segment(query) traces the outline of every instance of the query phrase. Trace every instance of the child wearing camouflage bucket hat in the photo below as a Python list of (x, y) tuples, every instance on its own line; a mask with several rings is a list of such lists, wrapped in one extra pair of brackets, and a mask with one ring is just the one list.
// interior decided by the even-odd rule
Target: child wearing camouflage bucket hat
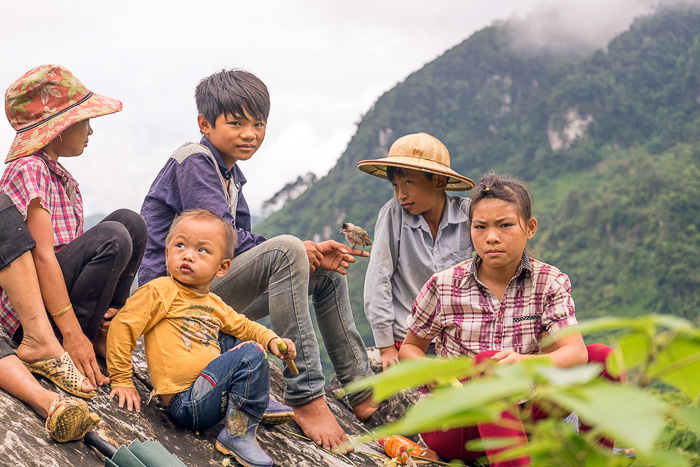
[[(27, 72), (7, 89), (5, 96), (5, 111), (11, 125), (17, 132), (6, 159), (7, 166), (0, 181), (0, 191), (8, 196), (21, 215), (18, 224), (23, 220), (36, 245), (31, 251), (46, 312), (50, 315), (53, 331), (65, 350), (65, 353), (38, 360), (28, 358), (24, 363), (31, 372), (45, 376), (67, 392), (85, 398), (93, 397), (95, 387), (110, 382), (99, 370), (95, 354), (105, 355), (106, 332), (111, 319), (125, 303), (143, 254), (146, 240), (146, 228), (143, 219), (136, 213), (126, 210), (115, 211), (96, 226), (84, 233), (83, 202), (78, 183), (59, 161), (60, 157), (74, 157), (82, 154), (92, 133), (89, 119), (122, 110), (121, 102), (92, 92), (66, 68), (58, 65), (42, 65)], [(23, 324), (35, 326), (34, 322), (23, 322), (3, 290), (0, 300), (0, 323), (15, 342), (21, 342), (24, 334)]]

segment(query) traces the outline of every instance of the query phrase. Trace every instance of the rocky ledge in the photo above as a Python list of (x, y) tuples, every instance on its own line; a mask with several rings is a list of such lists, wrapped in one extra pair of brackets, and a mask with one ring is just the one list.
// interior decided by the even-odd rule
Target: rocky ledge
[[(194, 433), (176, 425), (165, 412), (163, 404), (155, 399), (142, 406), (141, 414), (131, 413), (117, 407), (116, 402), (109, 398), (109, 389), (100, 388), (96, 397), (89, 401), (90, 408), (99, 414), (102, 420), (95, 431), (101, 437), (116, 446), (130, 443), (133, 439), (158, 441), (190, 467), (208, 466), (239, 465), (232, 459), (222, 455), (214, 447), (214, 441), (222, 425), (200, 433)], [(104, 457), (98, 451), (81, 441), (59, 444), (52, 441), (43, 426), (43, 421), (31, 408), (0, 390), (0, 466), (25, 467), (64, 467), (69, 466), (96, 467), (104, 465)], [(304, 437), (300, 429), (292, 422), (274, 427), (259, 427), (257, 440), (275, 462), (276, 466), (292, 467), (349, 466), (384, 466), (390, 460), (376, 442), (358, 447), (355, 452), (345, 456), (335, 455), (321, 449)], [(348, 435), (359, 436), (377, 426), (397, 419), (415, 399), (415, 393), (408, 391), (385, 402), (367, 423), (359, 423), (346, 402), (333, 397), (333, 391), (340, 387), (334, 379), (326, 391), (326, 401)], [(149, 384), (143, 352), (140, 348), (134, 354), (137, 371), (136, 385), (144, 401), (148, 399), (149, 391), (144, 383)], [(271, 361), (272, 379), (271, 397), (282, 402), (284, 385), (281, 370)], [(45, 387), (58, 391), (54, 385), (45, 379), (39, 379)]]

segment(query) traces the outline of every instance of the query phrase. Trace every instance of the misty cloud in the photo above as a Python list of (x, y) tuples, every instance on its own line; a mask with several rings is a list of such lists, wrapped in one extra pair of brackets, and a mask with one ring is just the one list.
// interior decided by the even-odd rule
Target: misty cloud
[[(511, 38), (514, 47), (521, 50), (545, 51), (558, 55), (585, 54), (597, 49), (604, 48), (613, 37), (627, 29), (634, 19), (652, 12), (659, 7), (659, 0), (577, 0), (558, 0), (544, 2), (537, 7), (525, 19), (512, 21)], [(661, 2), (667, 4), (671, 2)]]

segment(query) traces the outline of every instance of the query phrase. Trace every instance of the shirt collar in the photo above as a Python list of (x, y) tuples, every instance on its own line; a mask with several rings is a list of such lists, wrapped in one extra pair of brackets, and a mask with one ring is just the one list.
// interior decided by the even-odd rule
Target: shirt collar
[[(438, 229), (439, 232), (449, 224), (458, 224), (468, 222), (468, 216), (460, 208), (459, 200), (446, 195), (446, 201), (444, 214), (441, 219)], [(404, 222), (409, 226), (413, 228), (418, 228), (423, 227), (427, 232), (431, 232), (427, 224), (427, 223), (422, 215), (412, 215), (406, 210), (402, 208)]]
[[(531, 275), (532, 268), (527, 252), (524, 251), (521, 260), (521, 262), (512, 279), (524, 277)], [(478, 265), (481, 261), (481, 259), (477, 254), (471, 262), (469, 270), (469, 274), (463, 279), (460, 285), (464, 287), (470, 279), (476, 281), (476, 274)]]
[(45, 162), (49, 170), (53, 173), (65, 183), (74, 182), (77, 186), (77, 182), (67, 170), (59, 163), (53, 159), (47, 154), (42, 150), (40, 150), (35, 154), (39, 157)]
[(448, 196), (446, 201), (447, 203), (447, 216), (442, 216), (446, 218), (446, 223), (451, 224), (460, 224), (468, 222), (468, 215), (460, 207), (461, 205), (459, 197), (450, 197)]
[(246, 183), (247, 181), (237, 164), (234, 164), (233, 168), (229, 169), (223, 160), (217, 149), (211, 143), (206, 136), (202, 136), (200, 143), (209, 149), (214, 157), (219, 167), (221, 173), (225, 179), (233, 178), (234, 181), (236, 181), (242, 185)]

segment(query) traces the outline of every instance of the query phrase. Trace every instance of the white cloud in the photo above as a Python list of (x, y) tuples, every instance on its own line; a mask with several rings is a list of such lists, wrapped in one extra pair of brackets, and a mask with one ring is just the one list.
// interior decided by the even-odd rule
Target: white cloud
[[(3, 6), (0, 34), (4, 46), (0, 51), (0, 86), (7, 86), (29, 69), (41, 63), (63, 63), (93, 91), (123, 100), (125, 109), (119, 114), (102, 117), (92, 122), (95, 132), (84, 155), (65, 163), (81, 184), (88, 214), (106, 213), (122, 206), (139, 210), (145, 192), (171, 152), (186, 141), (198, 141), (193, 91), (199, 79), (223, 68), (244, 67), (261, 77), (271, 90), (272, 106), (266, 141), (259, 153), (242, 167), (249, 181), (245, 191), (250, 204), (256, 207), (298, 175), (313, 171), (322, 176), (333, 166), (355, 130), (355, 124), (379, 96), (414, 71), (495, 20), (526, 15), (542, 2), (535, 0), (503, 0), (458, 2), (453, 0), (356, 0), (352, 2), (330, 2), (326, 0), (208, 0), (204, 2), (151, 0), (147, 1), (95, 2), (38, 0), (32, 3), (32, 11), (41, 11), (35, 20), (27, 19), (27, 5), (15, 2)], [(9, 148), (14, 133), (8, 124), (0, 124), (0, 147)], [(31, 34), (27, 32), (27, 20), (32, 24)], [(607, 17), (601, 12), (598, 22)]]

